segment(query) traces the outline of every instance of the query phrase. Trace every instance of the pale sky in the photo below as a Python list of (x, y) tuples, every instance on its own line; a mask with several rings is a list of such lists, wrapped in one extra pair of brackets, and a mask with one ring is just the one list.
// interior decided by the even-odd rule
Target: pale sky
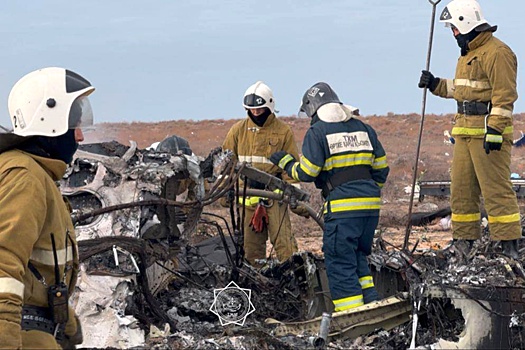
[[(301, 0), (190, 0), (93, 0), (89, 1), (47, 0), (4, 1), (0, 5), (1, 40), (0, 45), (0, 125), (11, 127), (7, 109), (7, 99), (10, 89), (18, 79), (30, 71), (47, 66), (60, 66), (75, 71), (90, 80), (97, 89), (91, 97), (96, 123), (105, 122), (140, 121), (148, 122), (178, 119), (227, 119), (245, 117), (241, 99), (247, 87), (259, 79), (265, 81), (273, 90), (279, 115), (286, 116), (296, 114), (304, 91), (318, 81), (325, 81), (333, 87), (343, 102), (359, 107), (363, 115), (421, 112), (422, 90), (417, 88), (420, 72), (425, 66), (432, 8), (428, 0), (325, 0), (321, 1)], [(515, 113), (525, 112), (525, 93), (522, 88), (523, 80), (525, 22), (523, 18), (525, 7), (523, 0), (479, 0), (488, 23), (500, 25), (496, 35), (510, 46), (517, 55), (519, 64), (518, 93), (523, 96), (515, 104)], [(452, 78), (459, 50), (450, 30), (438, 21), (439, 14), (449, 1), (441, 1), (437, 6), (436, 22), (431, 64), (431, 70), (436, 76)], [(427, 113), (445, 114), (454, 112), (455, 102), (428, 95)]]

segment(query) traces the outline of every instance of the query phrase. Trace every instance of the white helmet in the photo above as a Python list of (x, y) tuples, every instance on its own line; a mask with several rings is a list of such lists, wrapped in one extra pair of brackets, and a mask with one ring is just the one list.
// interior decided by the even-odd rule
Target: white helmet
[(440, 17), (440, 22), (445, 23), (445, 26), (449, 27), (452, 25), (457, 28), (460, 34), (468, 34), (474, 29), (484, 24), (484, 27), (490, 28), (487, 21), (482, 14), (481, 8), (478, 2), (474, 0), (453, 0), (443, 10)]
[(76, 73), (63, 68), (51, 67), (31, 72), (20, 79), (12, 88), (8, 100), (8, 108), (13, 127), (13, 133), (20, 136), (32, 136), (36, 135), (54, 137), (64, 134), (69, 129), (93, 124), (93, 117), (91, 107), (87, 96), (92, 93), (95, 89), (86, 79)]
[(275, 111), (275, 103), (272, 90), (264, 83), (262, 81), (258, 81), (247, 89), (244, 95), (243, 106), (248, 109), (261, 108), (268, 108), (273, 114)]

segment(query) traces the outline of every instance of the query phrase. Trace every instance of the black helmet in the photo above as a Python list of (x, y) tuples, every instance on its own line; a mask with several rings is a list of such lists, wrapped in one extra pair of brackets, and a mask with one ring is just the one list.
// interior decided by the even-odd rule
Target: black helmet
[(306, 91), (304, 95), (302, 100), (302, 104), (299, 111), (305, 113), (308, 117), (312, 118), (320, 107), (328, 103), (342, 103), (333, 89), (326, 83), (322, 82), (318, 82)]
[(156, 151), (160, 152), (164, 152), (174, 154), (174, 155), (179, 153), (179, 151), (187, 155), (192, 155), (192, 151), (187, 140), (183, 138), (176, 135), (171, 136), (166, 138), (159, 143), (156, 148)]

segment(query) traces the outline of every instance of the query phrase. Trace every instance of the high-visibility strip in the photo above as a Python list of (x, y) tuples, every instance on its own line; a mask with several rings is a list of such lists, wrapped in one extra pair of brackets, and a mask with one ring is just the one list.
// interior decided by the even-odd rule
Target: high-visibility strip
[(446, 98), (453, 98), (454, 96), (455, 88), (454, 84), (454, 80), (452, 79), (446, 79), (446, 81), (447, 93)]
[[(54, 266), (55, 264), (54, 258), (52, 250), (34, 249), (30, 258), (30, 260), (37, 262), (41, 264), (50, 266)], [(67, 262), (73, 261), (73, 251), (71, 246), (68, 246), (66, 253), (66, 249), (61, 249), (57, 250), (57, 256), (59, 265), (63, 265)], [(67, 256), (67, 261), (65, 260)]]
[(284, 169), (289, 162), (294, 161), (294, 157), (289, 154), (286, 154), (285, 156), (280, 159), (278, 166), (283, 169)]
[(364, 276), (360, 278), (359, 277), (359, 281), (362, 289), (366, 289), (374, 287), (373, 277), (371, 276)]
[(500, 216), (488, 216), (488, 220), (489, 224), (494, 223), (507, 223), (520, 222), (520, 213), (517, 213), (508, 215)]
[(292, 166), (291, 173), (292, 174), (290, 174), (292, 178), (298, 181), (300, 181), (299, 176), (297, 170), (297, 169), (300, 165), (301, 164), (297, 162)]
[(372, 153), (366, 152), (368, 153), (360, 153), (350, 154), (335, 156), (327, 158), (323, 167), (323, 170), (328, 171), (334, 168), (340, 168), (357, 165), (372, 165), (374, 158)]
[(312, 177), (317, 177), (321, 170), (321, 167), (316, 165), (311, 162), (304, 156), (303, 155), (300, 159), (300, 166), (302, 171), (308, 175)]
[(340, 299), (334, 300), (333, 301), (335, 307), (335, 311), (341, 311), (346, 310), (364, 305), (363, 295), (361, 294), (359, 295), (353, 296)]
[(8, 277), (0, 277), (0, 293), (7, 293), (16, 295), (20, 297), (21, 298), (23, 298), (24, 294), (24, 284), (14, 278)]
[(387, 162), (386, 155), (382, 157), (375, 158), (373, 163), (372, 166), (373, 169), (382, 169), (387, 167), (388, 166)]
[(510, 118), (512, 117), (512, 110), (510, 110), (498, 107), (493, 107), (491, 110), (490, 114), (493, 115), (498, 115)]
[(470, 87), (476, 89), (488, 89), (491, 87), (489, 81), (480, 81), (468, 79), (454, 79), (454, 86), (463, 86)]
[(385, 183), (376, 182), (377, 185), (381, 188), (383, 188), (384, 184)]
[[(452, 135), (456, 135), (477, 136), (481, 136), (485, 134), (485, 129), (483, 128), (473, 128), (457, 127), (453, 127), (452, 131)], [(503, 134), (506, 134), (513, 133), (513, 126), (509, 126), (504, 129)]]
[(250, 156), (252, 155), (245, 156), (243, 155), (239, 155), (238, 158), (239, 162), (244, 162), (254, 164), (254, 163), (267, 164), (273, 164), (269, 159), (263, 156)]
[(465, 214), (458, 214), (452, 213), (451, 220), (457, 222), (476, 222), (480, 220), (481, 220), (481, 213), (477, 212), (479, 213)]
[(245, 200), (244, 199), (243, 197), (239, 197), (239, 203), (240, 205), (253, 206), (257, 205), (262, 198), (263, 200), (263, 197), (254, 196), (250, 197), (247, 196)]
[(335, 200), (330, 201), (330, 207), (332, 212), (337, 212), (357, 210), (379, 210), (381, 205), (381, 199), (378, 197), (364, 197), (360, 198), (350, 198)]

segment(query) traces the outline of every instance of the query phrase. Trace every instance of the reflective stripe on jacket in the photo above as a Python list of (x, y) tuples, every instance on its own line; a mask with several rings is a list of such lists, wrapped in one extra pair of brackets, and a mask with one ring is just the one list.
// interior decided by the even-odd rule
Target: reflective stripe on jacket
[[(469, 45), (469, 51), (465, 56), (461, 56), (458, 61), (454, 80), (446, 79), (441, 79), (433, 93), (444, 98), (453, 98), (458, 102), (470, 101), (491, 102), (491, 110), (487, 125), (503, 133), (505, 137), (511, 139), (513, 135), (512, 118), (514, 103), (518, 98), (516, 85), (517, 75), (517, 60), (515, 55), (509, 47), (490, 32), (482, 32)], [(485, 116), (462, 115), (458, 113), (455, 117), (455, 124), (452, 130), (452, 136), (469, 136), (482, 138), (485, 133)]]

